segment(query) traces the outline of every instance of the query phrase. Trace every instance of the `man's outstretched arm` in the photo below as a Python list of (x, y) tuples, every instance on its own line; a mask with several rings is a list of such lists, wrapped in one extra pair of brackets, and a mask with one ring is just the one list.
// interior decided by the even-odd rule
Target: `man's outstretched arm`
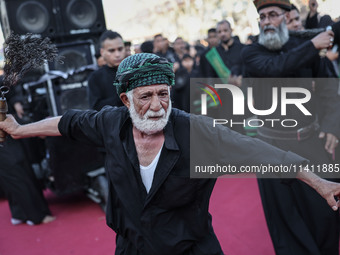
[(340, 201), (335, 199), (336, 196), (339, 200), (340, 192), (340, 185), (339, 183), (331, 182), (321, 178), (315, 174), (310, 171), (301, 168), (296, 177), (298, 179), (304, 182), (317, 191), (327, 202), (330, 207), (335, 211), (339, 208), (340, 204)]
[(36, 122), (24, 125), (18, 124), (12, 115), (7, 115), (7, 117), (4, 121), (0, 122), (0, 129), (4, 131), (15, 139), (30, 137), (43, 136), (61, 136), (61, 133), (59, 132), (58, 125), (61, 118), (60, 116), (46, 119)]

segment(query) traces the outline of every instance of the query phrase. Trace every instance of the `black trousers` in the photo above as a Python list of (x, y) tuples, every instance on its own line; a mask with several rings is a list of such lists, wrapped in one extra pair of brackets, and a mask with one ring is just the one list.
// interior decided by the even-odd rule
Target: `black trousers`
[[(339, 212), (334, 212), (320, 195), (306, 184), (298, 180), (268, 179), (258, 179), (259, 188), (266, 220), (276, 254), (281, 255), (339, 255)], [(324, 149), (324, 141), (318, 138), (316, 132), (313, 137), (303, 141), (283, 141), (267, 139), (261, 139), (283, 149), (292, 151), (310, 160), (311, 164), (331, 163), (331, 156)]]
[(8, 199), (10, 209), (13, 218), (19, 219), (24, 221), (29, 220), (36, 224), (40, 223), (46, 215), (52, 215), (45, 199), (40, 185), (36, 178), (31, 166), (25, 155), (21, 141), (12, 139), (8, 136), (3, 147), (0, 147), (0, 187), (4, 190), (6, 198)]

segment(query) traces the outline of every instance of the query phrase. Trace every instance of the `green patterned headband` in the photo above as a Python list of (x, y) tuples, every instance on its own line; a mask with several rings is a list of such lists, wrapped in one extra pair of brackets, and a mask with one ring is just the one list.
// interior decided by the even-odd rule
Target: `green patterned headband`
[(130, 91), (137, 87), (151, 85), (162, 84), (166, 84), (170, 86), (174, 85), (174, 80), (175, 76), (172, 68), (172, 64), (168, 62), (168, 60), (160, 57), (154, 54), (146, 53), (140, 53), (128, 57), (122, 61), (118, 68), (115, 82), (113, 83), (116, 87), (118, 95), (124, 92)]

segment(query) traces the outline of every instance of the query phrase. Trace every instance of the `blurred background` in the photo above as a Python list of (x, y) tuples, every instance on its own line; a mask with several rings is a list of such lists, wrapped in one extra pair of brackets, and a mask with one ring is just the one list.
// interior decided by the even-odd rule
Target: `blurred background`
[[(201, 54), (210, 47), (206, 39), (208, 30), (215, 27), (218, 22), (225, 19), (230, 22), (234, 38), (245, 44), (249, 35), (257, 35), (259, 32), (257, 19), (258, 15), (252, 0), (93, 0), (0, 0), (0, 19), (1, 23), (0, 40), (0, 70), (3, 66), (4, 58), (3, 53), (4, 41), (12, 32), (24, 37), (29, 32), (40, 38), (49, 37), (58, 49), (59, 56), (63, 58), (63, 64), (58, 61), (47, 63), (26, 73), (24, 77), (11, 90), (20, 106), (21, 114), (16, 113), (22, 124), (40, 120), (47, 117), (62, 115), (67, 109), (79, 109), (84, 110), (90, 108), (88, 82), (89, 75), (100, 67), (99, 38), (104, 31), (111, 30), (120, 33), (124, 40), (124, 48), (122, 59), (138, 51), (160, 53), (173, 62), (176, 76), (176, 84), (179, 92), (173, 92), (174, 96), (173, 100), (179, 104), (174, 107), (182, 109), (189, 106), (188, 93), (181, 91), (195, 74), (194, 68), (199, 65)], [(62, 137), (49, 137), (42, 140), (38, 140), (29, 143), (28, 153), (36, 177), (55, 194), (62, 195), (84, 190), (91, 199), (105, 208), (107, 196), (107, 185), (104, 168), (104, 156), (101, 151), (89, 146), (84, 146)], [(318, 11), (321, 15), (328, 14), (334, 21), (340, 17), (340, 0), (318, 0)], [(306, 19), (309, 9), (307, 0), (290, 0), (300, 9), (302, 20)], [(151, 51), (143, 51), (143, 43), (149, 46), (144, 49)], [(112, 82), (108, 81), (108, 86), (112, 86)]]
[[(191, 43), (200, 40), (203, 45), (206, 44), (204, 40), (208, 29), (215, 26), (217, 22), (223, 19), (227, 19), (232, 25), (235, 34), (239, 36), (241, 42), (245, 42), (249, 34), (258, 34), (257, 15), (256, 10), (251, 0), (157, 0), (126, 0), (122, 1), (118, 0), (102, 0), (106, 24), (107, 29), (111, 29), (120, 33), (126, 41), (132, 41), (132, 45), (140, 44), (146, 40), (152, 39), (155, 34), (161, 33), (172, 42), (178, 36)], [(318, 11), (322, 14), (328, 13), (333, 20), (339, 17), (340, 2), (336, 0), (319, 1), (319, 6)], [(308, 0), (291, 0), (301, 11), (301, 16), (304, 20), (308, 11)], [(0, 35), (0, 44), (2, 48), (4, 37), (1, 30)], [(3, 61), (3, 51), (1, 50), (0, 61)]]

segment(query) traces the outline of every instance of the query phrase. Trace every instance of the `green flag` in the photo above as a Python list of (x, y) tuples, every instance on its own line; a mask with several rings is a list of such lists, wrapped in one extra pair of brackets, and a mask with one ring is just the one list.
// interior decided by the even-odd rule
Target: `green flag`
[(207, 59), (214, 69), (219, 77), (220, 78), (221, 78), (224, 83), (228, 83), (228, 79), (231, 74), (231, 72), (227, 66), (224, 63), (220, 55), (214, 46), (212, 49), (208, 51), (205, 55)]

